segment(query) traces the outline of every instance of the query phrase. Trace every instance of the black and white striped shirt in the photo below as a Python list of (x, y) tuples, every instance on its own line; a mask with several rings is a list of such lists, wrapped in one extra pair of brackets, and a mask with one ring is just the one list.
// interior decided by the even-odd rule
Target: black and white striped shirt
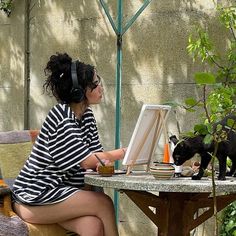
[(95, 119), (91, 108), (89, 107), (82, 116), (80, 120), (77, 120), (71, 108), (66, 104), (58, 104), (52, 108), (46, 118), (30, 155), (15, 181), (13, 188), (13, 194), (15, 201), (32, 205), (39, 205), (50, 204), (62, 201), (78, 191), (84, 186), (84, 176), (82, 172), (85, 171), (80, 167), (80, 163), (88, 157), (91, 153), (103, 151), (99, 138)]

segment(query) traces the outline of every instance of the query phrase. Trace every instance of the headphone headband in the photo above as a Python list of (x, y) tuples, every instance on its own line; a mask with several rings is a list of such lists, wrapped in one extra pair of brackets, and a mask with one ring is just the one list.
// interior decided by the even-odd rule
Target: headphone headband
[(74, 89), (78, 89), (79, 87), (78, 79), (77, 75), (76, 66), (76, 61), (74, 61), (73, 63), (72, 61), (71, 68), (71, 73), (72, 81), (72, 85)]

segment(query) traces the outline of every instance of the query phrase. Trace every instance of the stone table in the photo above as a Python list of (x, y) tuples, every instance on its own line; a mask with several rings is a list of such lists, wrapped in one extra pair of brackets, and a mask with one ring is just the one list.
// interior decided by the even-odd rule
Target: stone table
[[(157, 180), (149, 173), (142, 171), (133, 171), (130, 175), (120, 174), (109, 177), (104, 177), (94, 174), (85, 174), (85, 183), (89, 184), (89, 185), (115, 189), (125, 193), (155, 224), (158, 228), (158, 236), (171, 236), (175, 235), (182, 236), (189, 236), (191, 230), (192, 230), (212, 216), (214, 212), (214, 206), (212, 194), (212, 182), (210, 178), (203, 178), (200, 180), (191, 180), (191, 178), (173, 178), (169, 180)], [(215, 181), (216, 185), (216, 195), (217, 211), (220, 211), (232, 202), (236, 200), (236, 178), (228, 177), (226, 181)], [(201, 208), (206, 208), (203, 214), (197, 217), (195, 213)], [(150, 207), (157, 208), (154, 213), (150, 208)]]

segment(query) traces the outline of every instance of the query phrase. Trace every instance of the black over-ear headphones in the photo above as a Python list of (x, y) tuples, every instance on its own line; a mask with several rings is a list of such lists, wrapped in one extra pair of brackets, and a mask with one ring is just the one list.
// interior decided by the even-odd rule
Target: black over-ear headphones
[(71, 97), (72, 102), (76, 102), (78, 103), (82, 101), (84, 99), (85, 95), (84, 89), (80, 86), (78, 82), (78, 78), (76, 68), (76, 61), (74, 62), (72, 62), (71, 67), (72, 86), (71, 93), (70, 91)]

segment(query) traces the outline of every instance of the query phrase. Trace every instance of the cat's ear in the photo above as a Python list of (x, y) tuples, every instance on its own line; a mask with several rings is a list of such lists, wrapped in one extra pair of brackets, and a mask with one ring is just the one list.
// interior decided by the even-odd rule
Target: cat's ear
[(175, 135), (173, 135), (169, 137), (170, 141), (171, 142), (175, 144), (176, 145), (179, 141)]

